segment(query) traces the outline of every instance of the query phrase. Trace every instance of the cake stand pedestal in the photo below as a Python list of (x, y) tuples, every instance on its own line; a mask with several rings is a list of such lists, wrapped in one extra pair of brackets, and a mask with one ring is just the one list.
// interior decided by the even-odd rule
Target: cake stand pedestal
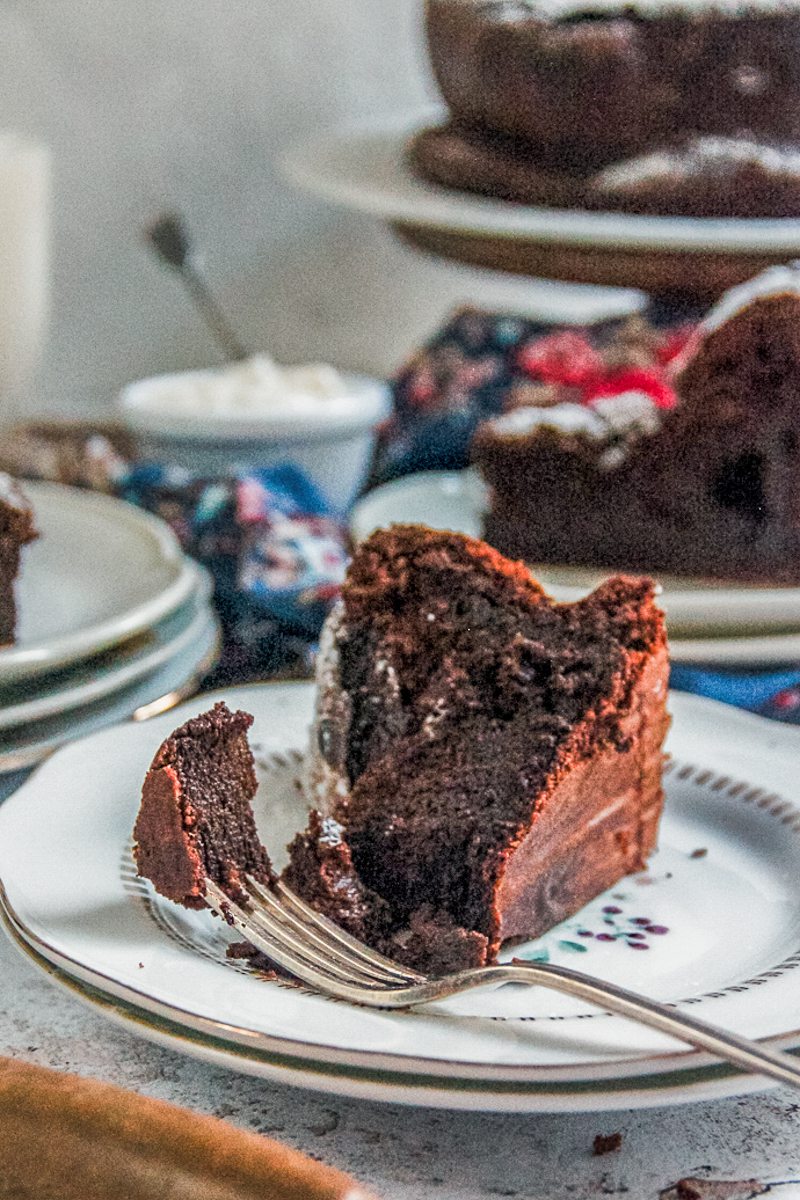
[(506, 238), (483, 234), (470, 234), (402, 221), (392, 221), (389, 225), (402, 242), (420, 251), (469, 266), (572, 283), (638, 288), (661, 300), (686, 298), (705, 308), (728, 289), (743, 282), (769, 267), (786, 261), (786, 253), (746, 255), (710, 251), (701, 253), (647, 249), (558, 244), (523, 238)]

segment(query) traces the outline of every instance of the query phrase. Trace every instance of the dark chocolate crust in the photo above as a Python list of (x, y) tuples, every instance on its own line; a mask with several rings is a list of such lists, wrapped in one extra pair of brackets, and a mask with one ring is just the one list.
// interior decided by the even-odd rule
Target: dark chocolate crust
[[(337, 829), (335, 870), (331, 876), (331, 848), (314, 853), (320, 827), (294, 845), (289, 880), (294, 887), (345, 925), (350, 921), (355, 880), (361, 934), (384, 951), (427, 972), (438, 973), (493, 960), (503, 939), (535, 936), (624, 875), (642, 866), (654, 842), (661, 802), (661, 743), (666, 730), (666, 643), (651, 581), (617, 578), (577, 605), (555, 605), (525, 570), (474, 539), (417, 527), (395, 527), (375, 533), (357, 552), (346, 581), (336, 637), (338, 676), (335, 688), (348, 702), (320, 708), (319, 751), (335, 775), (343, 772), (344, 787), (331, 786), (328, 798)], [(379, 899), (380, 928), (362, 918)], [(320, 896), (321, 873), (328, 893)]]
[(800, 294), (788, 293), (758, 297), (705, 337), (674, 380), (681, 403), (663, 415), (659, 430), (639, 438), (614, 470), (604, 465), (602, 444), (560, 436), (557, 431), (539, 431), (533, 436), (510, 437), (497, 432), (489, 422), (478, 430), (472, 455), (491, 491), (491, 506), (485, 522), (485, 538), (502, 551), (529, 561), (597, 566), (724, 579), (795, 583), (800, 582), (800, 540), (794, 482), (800, 468), (800, 420), (796, 400), (800, 368)]
[(431, 61), (441, 92), (455, 121), (523, 140), (538, 148), (541, 162), (569, 164), (580, 174), (689, 136), (707, 134), (737, 136), (745, 129), (759, 140), (800, 142), (800, 15), (795, 6), (746, 6), (729, 11), (715, 4), (642, 6), (620, 3), (618, 11), (583, 12), (566, 4), (554, 15), (535, 0), (426, 0), (427, 30)]
[(245, 712), (231, 712), (224, 703), (217, 703), (211, 710), (189, 720), (161, 744), (144, 779), (141, 804), (134, 831), (134, 855), (140, 875), (149, 879), (161, 894), (189, 908), (205, 908), (205, 878), (213, 879), (234, 901), (246, 896), (243, 876), (248, 873), (266, 884), (273, 878), (268, 856), (257, 835), (251, 804), (257, 788), (254, 760), (246, 737), (253, 718)]
[(453, 123), (442, 127), (426, 129), (413, 137), (408, 148), (408, 158), (413, 169), (424, 178), (447, 188), (467, 191), (522, 204), (561, 208), (582, 206), (587, 192), (587, 179), (581, 176), (541, 164), (532, 157), (528, 146), (493, 132), (466, 128)]

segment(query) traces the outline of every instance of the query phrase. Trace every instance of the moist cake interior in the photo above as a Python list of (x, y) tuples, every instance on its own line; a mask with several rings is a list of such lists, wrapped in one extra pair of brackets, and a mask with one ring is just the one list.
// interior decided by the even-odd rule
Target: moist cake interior
[[(616, 878), (643, 865), (652, 844), (660, 804), (660, 746), (666, 727), (664, 712), (666, 657), (662, 615), (654, 604), (651, 581), (616, 578), (576, 605), (556, 605), (525, 570), (473, 539), (408, 526), (376, 533), (357, 553), (345, 585), (343, 607), (335, 619), (335, 679), (322, 666), (316, 749), (318, 802), (340, 827), (357, 880), (381, 901), (385, 922), (396, 935), (424, 917), (484, 938), (483, 957), (493, 957), (504, 936), (532, 936), (615, 880), (586, 867), (604, 840), (576, 845), (574, 830), (563, 832), (562, 850), (570, 846), (573, 880), (560, 879), (560, 896), (540, 897), (529, 913), (523, 911), (531, 893), (506, 894), (515, 855), (528, 836), (545, 838), (557, 819), (557, 792), (587, 762), (614, 769), (631, 755), (637, 762), (626, 798), (628, 824), (614, 832)], [(569, 804), (589, 821), (608, 806), (610, 797), (588, 788)], [(295, 871), (292, 886), (304, 887), (301, 871)]]
[(245, 712), (231, 712), (224, 703), (217, 703), (213, 709), (187, 721), (160, 746), (144, 781), (141, 806), (134, 831), (136, 861), (140, 874), (150, 879), (161, 894), (188, 907), (205, 908), (205, 877), (212, 879), (235, 901), (247, 894), (242, 878), (247, 872), (264, 883), (272, 878), (268, 856), (258, 837), (252, 807), (257, 785), (254, 762), (246, 734), (254, 718)]

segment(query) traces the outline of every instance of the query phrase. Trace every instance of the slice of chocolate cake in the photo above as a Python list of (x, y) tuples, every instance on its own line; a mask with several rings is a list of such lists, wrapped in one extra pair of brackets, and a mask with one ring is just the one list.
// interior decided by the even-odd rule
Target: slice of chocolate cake
[(15, 582), (19, 571), (22, 548), (37, 537), (32, 507), (17, 483), (12, 477), (0, 472), (0, 646), (10, 645), (14, 640), (17, 617), (15, 593)]
[(140, 875), (149, 879), (161, 894), (189, 908), (205, 908), (205, 877), (214, 880), (234, 901), (244, 898), (243, 875), (248, 873), (264, 883), (273, 878), (268, 857), (258, 838), (251, 803), (257, 789), (254, 762), (246, 734), (254, 718), (245, 712), (231, 712), (224, 703), (217, 703), (212, 710), (187, 721), (160, 745), (144, 781), (141, 804), (134, 831), (134, 855)]
[(689, 139), (682, 144), (661, 148), (608, 167), (586, 182), (581, 204), (590, 209), (644, 214), (726, 218), (780, 217), (800, 212), (800, 151), (797, 145), (770, 144), (743, 137), (706, 136)]
[[(352, 915), (352, 888), (358, 886), (360, 933), (389, 954), (431, 973), (491, 962), (505, 940), (535, 937), (628, 873), (640, 869), (654, 845), (661, 806), (661, 748), (666, 729), (667, 652), (663, 623), (650, 580), (615, 578), (575, 605), (552, 603), (526, 570), (473, 539), (411, 526), (376, 532), (355, 554), (339, 606), (328, 621), (321, 652), (310, 779), (316, 805), (337, 823), (334, 867), (319, 818), (294, 846), (287, 879), (293, 887), (335, 920), (342, 920), (340, 897), (345, 895)], [(378, 904), (379, 925), (370, 922)]]
[(772, 269), (726, 294), (697, 328), (682, 352), (668, 364), (675, 405), (667, 408), (642, 388), (631, 371), (629, 392), (606, 398), (590, 391), (575, 404), (576, 388), (563, 388), (547, 408), (533, 404), (484, 423), (473, 438), (472, 458), (489, 488), (490, 501), (483, 531), (487, 540), (504, 553), (536, 563), (570, 564), (703, 577), (797, 584), (800, 580), (800, 295), (800, 263)]
[[(560, 606), (549, 599), (521, 563), (510, 562), (478, 540), (410, 525), (377, 532), (357, 551), (322, 642), (308, 781), (317, 809), (290, 847), (284, 882), (350, 933), (424, 974), (443, 974), (493, 961), (503, 941), (535, 937), (628, 873), (642, 868), (655, 842), (663, 798), (661, 784), (662, 743), (666, 730), (667, 651), (663, 623), (650, 580), (615, 578), (580, 603)], [(257, 785), (246, 734), (252, 718), (220, 705), (178, 729), (159, 749), (145, 780), (135, 832), (137, 867), (165, 896), (190, 907), (203, 907), (206, 874), (239, 900), (245, 873), (269, 882), (272, 870), (256, 832), (251, 803)]]

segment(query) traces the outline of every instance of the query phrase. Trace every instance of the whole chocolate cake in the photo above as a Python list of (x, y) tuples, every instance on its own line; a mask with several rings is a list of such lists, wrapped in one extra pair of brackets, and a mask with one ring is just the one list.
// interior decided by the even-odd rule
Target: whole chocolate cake
[(484, 536), (503, 552), (533, 562), (565, 563), (756, 581), (800, 582), (800, 405), (800, 265), (773, 269), (727, 294), (667, 367), (672, 389), (671, 403), (639, 386), (636, 373), (628, 373), (628, 389), (609, 396), (600, 388), (560, 385), (546, 391), (546, 406), (533, 403), (482, 424), (473, 442), (473, 457), (491, 491)]
[(205, 878), (210, 878), (235, 901), (247, 895), (242, 878), (248, 873), (264, 883), (273, 878), (269, 859), (258, 838), (251, 804), (257, 788), (254, 760), (246, 737), (253, 717), (241, 711), (231, 712), (224, 703), (217, 703), (213, 709), (187, 721), (160, 745), (144, 781), (141, 804), (134, 830), (134, 855), (140, 875), (148, 878), (162, 895), (189, 908), (205, 908)]
[[(745, 216), (794, 215), (800, 211), (800, 5), (780, 0), (635, 0), (426, 0), (426, 21), (431, 64), (451, 117), (446, 127), (422, 132), (411, 145), (411, 161), (422, 175), (442, 184), (527, 203), (695, 215)], [(668, 187), (660, 187), (665, 171), (671, 174)]]
[(37, 537), (32, 507), (16, 481), (6, 474), (0, 472), (0, 646), (12, 644), (14, 640), (17, 618), (15, 583), (20, 566), (22, 548)]
[[(313, 809), (307, 830), (294, 839), (283, 880), (313, 906), (377, 949), (427, 974), (446, 973), (492, 961), (504, 940), (536, 937), (631, 871), (641, 869), (654, 846), (662, 803), (662, 744), (666, 729), (667, 652), (663, 621), (649, 580), (613, 578), (580, 604), (553, 604), (524, 568), (473, 539), (411, 525), (377, 532), (356, 553), (338, 606), (326, 625), (318, 674), (318, 699), (308, 773)], [(247, 872), (269, 880), (269, 863), (256, 835), (250, 803), (255, 787), (246, 739), (247, 717), (221, 707), (189, 722), (164, 743), (147, 775), (136, 830), (138, 869), (167, 897), (193, 907), (202, 905), (206, 873), (237, 897)]]

